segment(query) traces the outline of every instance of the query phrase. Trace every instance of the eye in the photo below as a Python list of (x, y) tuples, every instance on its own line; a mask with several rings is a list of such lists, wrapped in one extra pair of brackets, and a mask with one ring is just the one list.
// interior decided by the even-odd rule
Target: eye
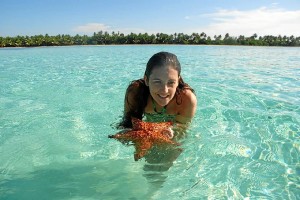
[(160, 84), (162, 82), (159, 80), (153, 80), (152, 82), (155, 84)]
[(169, 80), (168, 85), (170, 85), (172, 86), (176, 84), (176, 81), (170, 81)]

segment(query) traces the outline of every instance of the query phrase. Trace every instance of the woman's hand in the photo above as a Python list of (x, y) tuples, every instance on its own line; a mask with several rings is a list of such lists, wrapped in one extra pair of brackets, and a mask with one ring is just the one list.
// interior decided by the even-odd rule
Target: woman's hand
[(164, 135), (171, 139), (174, 137), (174, 131), (170, 128), (163, 130), (162, 133)]

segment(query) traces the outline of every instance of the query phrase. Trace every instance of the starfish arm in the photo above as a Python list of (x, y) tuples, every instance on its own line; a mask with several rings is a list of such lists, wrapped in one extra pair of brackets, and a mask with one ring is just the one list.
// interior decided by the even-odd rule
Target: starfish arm
[(125, 130), (114, 135), (110, 135), (107, 137), (116, 139), (123, 143), (127, 143), (131, 142), (134, 144), (135, 148), (134, 158), (135, 160), (136, 161), (144, 157), (154, 144), (160, 144), (158, 145), (167, 144), (179, 145), (179, 144), (169, 138), (165, 133), (165, 131), (168, 131), (172, 124), (171, 122), (163, 122), (159, 123), (143, 122), (143, 121), (136, 118), (132, 118), (133, 129), (127, 130)]
[(146, 155), (149, 150), (153, 145), (154, 144), (150, 142), (152, 141), (146, 140), (142, 140), (144, 141), (141, 141), (135, 144), (135, 149), (134, 160), (136, 161), (140, 159)]
[(161, 122), (157, 123), (153, 122), (145, 122), (141, 120), (136, 118), (132, 118), (133, 129), (140, 130), (138, 129), (149, 130), (160, 130), (167, 129), (172, 126), (173, 123), (171, 122)]
[(153, 143), (158, 144), (169, 144), (178, 145), (180, 144), (172, 140), (166, 136), (162, 134), (158, 133), (154, 135), (152, 135), (152, 139)]
[(123, 133), (118, 133), (114, 135), (109, 135), (108, 137), (110, 138), (121, 139), (133, 141), (138, 140), (143, 137), (147, 134), (144, 130), (131, 130), (127, 131)]

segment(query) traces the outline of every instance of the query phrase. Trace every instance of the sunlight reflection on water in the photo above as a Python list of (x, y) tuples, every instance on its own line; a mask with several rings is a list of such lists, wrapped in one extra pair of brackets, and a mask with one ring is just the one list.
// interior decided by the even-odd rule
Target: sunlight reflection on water
[[(99, 46), (79, 47), (35, 48), (0, 50), (0, 194), (4, 199), (67, 198), (109, 199), (127, 198), (138, 199), (142, 198), (163, 199), (197, 199), (201, 198), (218, 199), (299, 199), (300, 167), (299, 163), (300, 107), (300, 67), (299, 48), (241, 47), (215, 46), (185, 46)], [(152, 54), (164, 50), (177, 54), (182, 66), (182, 77), (195, 89), (198, 99), (197, 113), (186, 138), (181, 140), (183, 152), (170, 149), (164, 154), (159, 150), (154, 150), (149, 157), (138, 162), (134, 162), (133, 157), (134, 148), (109, 139), (106, 136), (118, 131), (111, 126), (118, 121), (122, 113), (124, 93), (129, 81), (142, 77), (147, 60)]]

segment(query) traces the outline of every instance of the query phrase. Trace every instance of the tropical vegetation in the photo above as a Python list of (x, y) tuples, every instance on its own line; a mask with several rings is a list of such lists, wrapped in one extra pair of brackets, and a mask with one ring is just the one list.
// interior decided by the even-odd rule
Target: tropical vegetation
[(142, 44), (178, 44), (201, 45), (238, 45), (261, 46), (300, 46), (300, 37), (290, 36), (280, 36), (282, 35), (274, 36), (270, 35), (262, 36), (255, 34), (249, 37), (241, 35), (237, 37), (231, 36), (227, 33), (224, 37), (221, 35), (216, 35), (213, 37), (207, 36), (204, 32), (188, 34), (180, 33), (169, 34), (161, 33), (154, 34), (142, 33), (137, 34), (135, 33), (125, 34), (117, 32), (108, 33), (108, 32), (99, 31), (91, 36), (85, 35), (78, 35), (73, 36), (66, 34), (51, 36), (47, 34), (43, 35), (27, 36), (4, 37), (0, 37), (0, 47), (26, 47), (49, 46), (85, 45), (97, 45)]

